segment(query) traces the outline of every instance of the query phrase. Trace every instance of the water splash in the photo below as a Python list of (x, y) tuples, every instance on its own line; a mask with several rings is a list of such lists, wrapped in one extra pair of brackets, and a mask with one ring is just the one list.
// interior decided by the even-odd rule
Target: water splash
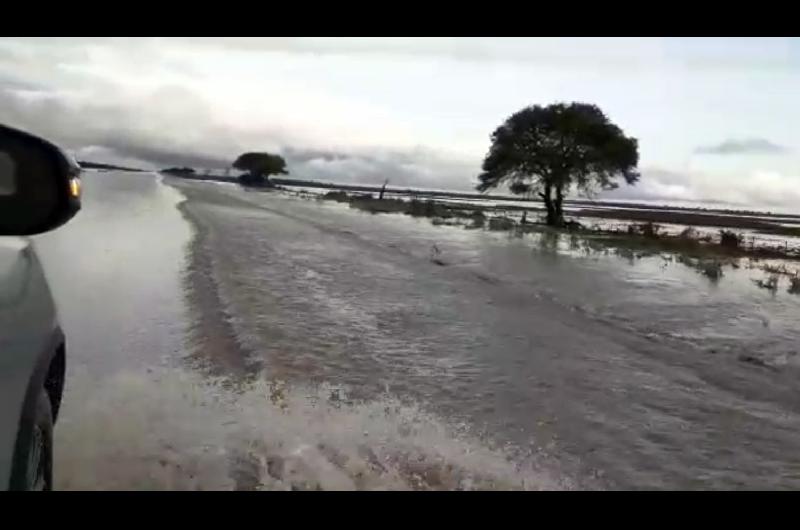
[(118, 489), (195, 490), (267, 489), (274, 490), (428, 489), (459, 490), (482, 489), (563, 489), (570, 486), (531, 465), (514, 464), (502, 450), (489, 448), (456, 427), (450, 426), (416, 406), (387, 397), (368, 402), (350, 402), (342, 389), (326, 385), (302, 390), (264, 381), (236, 387), (222, 379), (213, 380), (185, 370), (153, 369), (118, 373), (97, 385), (85, 374), (73, 375), (63, 413), (56, 430), (56, 488), (61, 489)]

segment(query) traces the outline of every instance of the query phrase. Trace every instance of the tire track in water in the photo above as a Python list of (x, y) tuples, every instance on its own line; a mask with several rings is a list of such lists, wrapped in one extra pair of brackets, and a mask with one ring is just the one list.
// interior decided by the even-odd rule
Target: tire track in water
[(249, 379), (260, 372), (262, 365), (237, 338), (219, 294), (218, 287), (214, 277), (214, 271), (211, 255), (207, 247), (210, 228), (204, 224), (200, 218), (192, 212), (189, 201), (184, 201), (177, 208), (193, 228), (194, 233), (187, 249), (187, 266), (184, 278), (184, 288), (192, 318), (189, 332), (193, 353), (215, 375), (229, 375), (239, 379)]
[[(211, 375), (229, 377), (238, 382), (253, 382), (262, 371), (262, 363), (238, 339), (220, 296), (208, 243), (211, 228), (203, 223), (201, 218), (192, 212), (190, 201), (186, 200), (178, 204), (178, 209), (194, 231), (186, 250), (187, 265), (183, 279), (185, 295), (190, 313), (189, 337), (192, 354)], [(259, 484), (259, 461), (253, 455), (243, 451), (233, 451), (230, 473), (237, 490), (255, 490)]]

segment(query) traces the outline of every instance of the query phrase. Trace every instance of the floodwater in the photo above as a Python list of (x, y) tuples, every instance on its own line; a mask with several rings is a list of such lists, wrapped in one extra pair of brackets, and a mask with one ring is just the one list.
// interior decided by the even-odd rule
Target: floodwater
[(57, 483), (66, 488), (527, 488), (797, 488), (800, 484), (798, 361), (800, 296), (758, 289), (751, 281), (765, 275), (749, 268), (728, 269), (718, 282), (660, 256), (627, 259), (582, 249), (561, 239), (441, 226), (402, 215), (372, 215), (339, 205), (240, 189), (232, 185), (168, 180), (174, 189), (150, 175), (103, 173), (86, 175), (86, 208), (67, 227), (39, 239), (39, 247), (61, 311), (71, 356), (64, 415), (57, 427)]
[[(518, 208), (530, 208), (536, 204), (528, 201), (453, 198), (444, 196), (432, 199), (440, 202), (456, 206), (460, 204), (477, 205), (487, 208), (494, 208), (493, 214), (518, 220), (525, 214), (530, 221), (536, 218), (544, 219), (544, 210), (524, 212)], [(744, 229), (738, 228), (733, 230), (741, 237), (744, 244), (762, 247), (777, 248), (788, 251), (800, 251), (800, 238), (796, 237), (765, 233), (755, 229)], [(642, 210), (641, 204), (662, 208), (660, 212), (685, 212), (685, 210), (663, 209), (666, 205), (660, 201), (642, 201), (635, 207), (621, 206), (627, 201), (620, 201), (614, 206), (607, 206), (602, 203), (588, 205), (566, 204), (564, 210), (568, 218), (579, 211), (587, 208), (612, 212), (621, 212), (628, 209)], [(582, 215), (573, 219), (586, 226), (597, 229), (625, 232), (633, 224), (645, 224), (629, 220)], [(794, 212), (784, 211), (785, 217), (780, 217), (778, 212), (772, 212), (768, 215), (756, 214), (714, 212), (714, 216), (727, 217), (748, 218), (790, 227), (800, 224), (800, 220)], [(660, 222), (655, 224), (659, 233), (666, 235), (677, 235), (686, 229), (687, 225)], [(673, 206), (689, 208), (714, 208), (735, 209), (736, 205), (720, 203), (689, 203), (678, 201)], [(720, 227), (700, 225), (693, 227), (697, 237), (709, 237), (718, 241), (720, 233)], [(291, 189), (299, 194), (309, 196), (321, 196), (330, 190), (316, 188), (295, 187)], [(387, 192), (385, 197), (403, 200), (411, 200), (410, 195)], [(759, 211), (767, 212), (770, 208), (763, 208)], [(378, 194), (370, 193), (374, 198)]]
[(245, 355), (229, 328), (224, 307), (217, 307), (216, 284), (216, 271), (211, 269), (207, 253), (190, 247), (194, 231), (178, 209), (183, 196), (153, 175), (112, 172), (84, 174), (84, 207), (76, 218), (58, 230), (35, 239), (57, 303), (68, 344), (68, 371), (64, 400), (55, 434), (55, 484), (57, 489), (558, 489), (570, 486), (569, 480), (536, 467), (535, 457), (519, 461), (471, 433), (467, 426), (438, 417), (411, 399), (383, 394), (356, 401), (335, 378), (321, 385), (261, 378), (247, 380), (236, 358)]
[(154, 176), (123, 173), (89, 173), (84, 174), (85, 186), (82, 211), (65, 226), (36, 238), (35, 245), (44, 265), (67, 337), (70, 369), (85, 370), (96, 376), (106, 375), (124, 368), (138, 367), (144, 363), (156, 365), (172, 363), (183, 348), (183, 336), (187, 315), (181, 294), (181, 273), (184, 266), (185, 245), (189, 242), (191, 231), (176, 208), (182, 197), (177, 191), (160, 183)]

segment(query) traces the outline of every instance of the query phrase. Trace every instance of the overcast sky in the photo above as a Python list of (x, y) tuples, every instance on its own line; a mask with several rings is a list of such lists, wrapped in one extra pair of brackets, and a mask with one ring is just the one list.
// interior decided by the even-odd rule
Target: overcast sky
[(286, 155), (292, 176), (350, 182), (381, 182), (388, 176), (392, 184), (459, 189), (473, 188), (493, 130), (511, 114), (526, 105), (578, 100), (598, 104), (627, 134), (639, 138), (641, 183), (615, 191), (615, 197), (685, 200), (719, 200), (758, 206), (800, 207), (800, 41), (796, 39), (604, 39), (443, 38), (385, 39), (319, 38), (135, 38), (0, 38), (0, 121), (51, 137), (87, 159), (161, 167), (177, 164), (224, 167), (244, 150), (273, 150)]

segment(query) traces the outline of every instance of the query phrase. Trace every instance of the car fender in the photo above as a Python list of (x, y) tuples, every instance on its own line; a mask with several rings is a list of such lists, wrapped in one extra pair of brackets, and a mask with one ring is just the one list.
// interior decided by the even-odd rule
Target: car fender
[(41, 265), (29, 240), (21, 238), (1, 238), (0, 243), (0, 481), (11, 487), (12, 468), (18, 445), (26, 443), (25, 436), (30, 430), (30, 423), (36, 400), (36, 393), (44, 385), (50, 364), (55, 355), (64, 344), (64, 334), (59, 326), (55, 306)]

